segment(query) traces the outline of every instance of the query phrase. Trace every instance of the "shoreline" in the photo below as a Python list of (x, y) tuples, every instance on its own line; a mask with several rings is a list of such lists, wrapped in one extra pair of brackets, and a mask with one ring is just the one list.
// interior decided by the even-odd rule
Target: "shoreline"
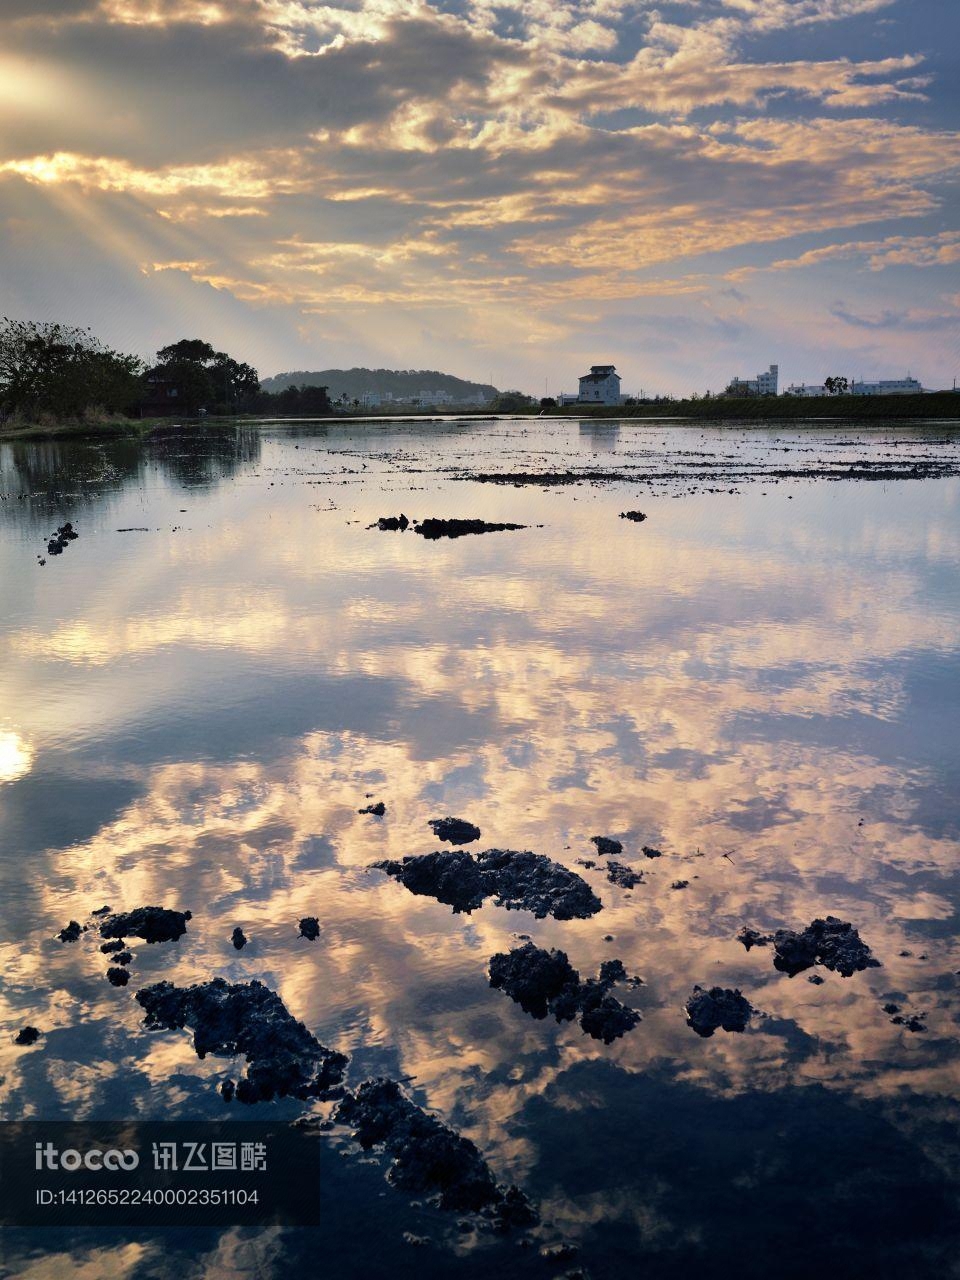
[(461, 421), (532, 421), (547, 420), (645, 422), (675, 425), (725, 426), (763, 429), (773, 425), (788, 424), (813, 427), (850, 424), (862, 426), (931, 426), (960, 430), (960, 393), (948, 392), (922, 396), (895, 397), (853, 397), (805, 399), (783, 397), (752, 401), (709, 400), (664, 402), (627, 406), (565, 406), (557, 409), (504, 412), (398, 412), (382, 415), (351, 413), (289, 417), (246, 415), (229, 417), (133, 419), (95, 423), (26, 424), (0, 430), (0, 443), (58, 440), (141, 439), (159, 431), (191, 429), (198, 431), (224, 427), (269, 428), (356, 423), (447, 423)]

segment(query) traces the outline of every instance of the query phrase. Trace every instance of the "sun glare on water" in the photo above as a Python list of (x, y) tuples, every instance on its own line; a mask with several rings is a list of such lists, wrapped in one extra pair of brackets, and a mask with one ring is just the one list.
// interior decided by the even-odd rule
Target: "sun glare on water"
[(0, 783), (14, 781), (30, 771), (34, 754), (32, 750), (14, 731), (0, 731)]

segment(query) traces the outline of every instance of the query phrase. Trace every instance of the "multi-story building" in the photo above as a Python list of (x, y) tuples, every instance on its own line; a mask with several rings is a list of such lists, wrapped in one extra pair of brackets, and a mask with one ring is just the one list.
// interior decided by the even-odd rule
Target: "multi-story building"
[(923, 390), (921, 382), (909, 376), (903, 379), (895, 380), (882, 380), (874, 382), (854, 381), (851, 386), (850, 391), (852, 395), (878, 395), (882, 396), (897, 395), (922, 394)]
[(774, 396), (778, 395), (779, 368), (778, 364), (771, 364), (767, 372), (759, 373), (756, 378), (747, 380), (737, 377), (732, 380), (728, 388), (728, 394), (746, 396)]
[(579, 378), (579, 393), (577, 399), (579, 403), (610, 405), (620, 405), (620, 386), (621, 380), (613, 365), (592, 365), (589, 373)]

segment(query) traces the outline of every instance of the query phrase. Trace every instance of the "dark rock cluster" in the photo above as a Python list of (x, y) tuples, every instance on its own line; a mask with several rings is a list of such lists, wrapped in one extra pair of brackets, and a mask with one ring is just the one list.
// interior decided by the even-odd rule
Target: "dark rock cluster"
[(729, 1032), (743, 1032), (754, 1011), (748, 1000), (737, 990), (714, 987), (708, 990), (695, 986), (685, 1006), (687, 1022), (701, 1037), (708, 1038), (719, 1028)]
[(781, 929), (770, 935), (763, 935), (747, 928), (741, 929), (737, 939), (748, 949), (772, 943), (774, 947), (774, 967), (792, 977), (818, 963), (849, 978), (855, 972), (880, 965), (851, 923), (841, 921), (838, 917), (828, 916), (824, 919), (817, 918), (801, 932)]
[(129, 936), (138, 937), (150, 944), (177, 940), (187, 932), (187, 922), (193, 917), (190, 911), (183, 912), (155, 906), (143, 906), (128, 912), (111, 914), (105, 917), (100, 924), (100, 933), (102, 937), (122, 939)]
[(443, 818), (430, 820), (428, 824), (432, 829), (436, 837), (442, 841), (457, 845), (463, 845), (479, 839), (481, 835), (480, 828), (469, 822), (461, 819), (447, 816)]

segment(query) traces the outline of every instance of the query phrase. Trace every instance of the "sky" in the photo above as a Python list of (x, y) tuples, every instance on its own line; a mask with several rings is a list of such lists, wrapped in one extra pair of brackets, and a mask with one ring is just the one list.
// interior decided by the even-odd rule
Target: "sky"
[(934, 389), (960, 378), (960, 7), (956, 0), (412, 0), (222, 0), (2, 0), (0, 7), (0, 311), (12, 317), (86, 324), (109, 345), (146, 356), (180, 337), (202, 337), (268, 375), (287, 370), (360, 366), (436, 369), (537, 394), (571, 391), (590, 363), (616, 363), (625, 392), (701, 394), (779, 363), (782, 383), (914, 375)]

